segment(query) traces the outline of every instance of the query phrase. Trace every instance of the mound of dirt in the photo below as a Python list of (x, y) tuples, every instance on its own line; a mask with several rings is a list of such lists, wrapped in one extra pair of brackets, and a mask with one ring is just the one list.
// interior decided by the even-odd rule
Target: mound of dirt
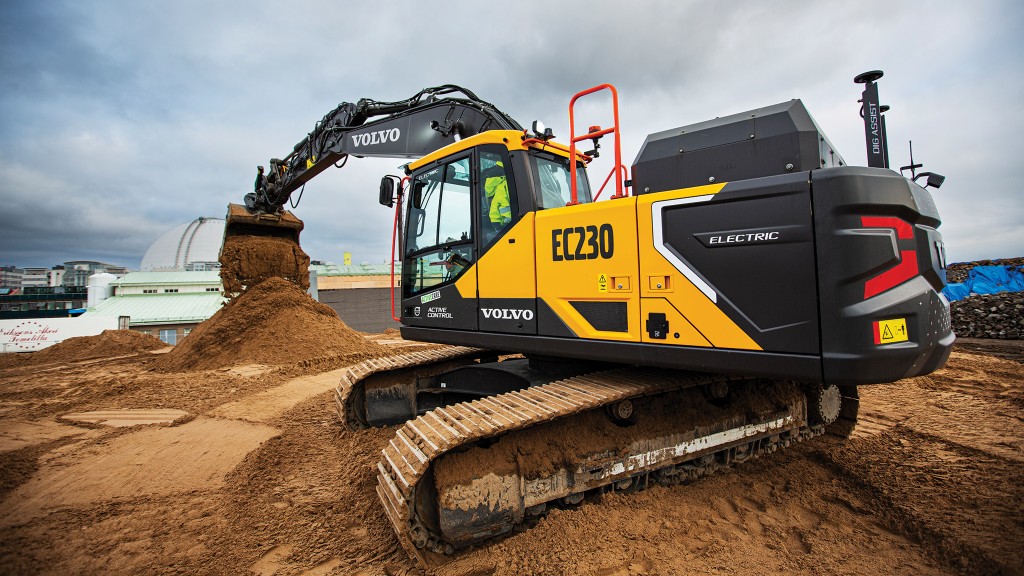
[(226, 237), (220, 256), (221, 269), (220, 274), (225, 291), (228, 295), (240, 293), (247, 287), (252, 287), (271, 277), (285, 278), (299, 285), (303, 291), (309, 288), (309, 270), (310, 258), (299, 245), (286, 238), (267, 236), (253, 236), (243, 235)]
[(28, 354), (26, 359), (18, 363), (22, 365), (41, 364), (59, 362), (72, 362), (91, 359), (136, 354), (166, 347), (168, 345), (155, 337), (130, 330), (105, 330), (100, 335), (70, 338), (42, 350)]
[(158, 361), (158, 368), (167, 371), (204, 370), (254, 363), (269, 365), (306, 365), (343, 360), (354, 361), (369, 357), (388, 356), (388, 351), (384, 347), (365, 338), (363, 334), (348, 327), (330, 307), (315, 301), (299, 286), (282, 278), (272, 277), (246, 290), (193, 331), (172, 350)]

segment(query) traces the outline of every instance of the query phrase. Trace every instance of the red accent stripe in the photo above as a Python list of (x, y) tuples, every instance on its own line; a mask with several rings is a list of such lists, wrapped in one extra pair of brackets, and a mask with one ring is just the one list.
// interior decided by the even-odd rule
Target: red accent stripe
[(881, 340), (879, 322), (875, 321), (873, 324), (873, 328), (874, 344), (878, 345), (881, 344)]
[(901, 262), (892, 268), (889, 269), (875, 277), (870, 279), (865, 283), (864, 298), (867, 299), (890, 289), (911, 279), (917, 275), (918, 271), (918, 267), (917, 254), (915, 250), (903, 250), (901, 253)]
[(865, 217), (862, 217), (862, 225), (867, 227), (878, 228), (889, 228), (895, 230), (899, 239), (913, 239), (913, 230), (911, 225), (907, 222), (901, 219), (894, 217)]

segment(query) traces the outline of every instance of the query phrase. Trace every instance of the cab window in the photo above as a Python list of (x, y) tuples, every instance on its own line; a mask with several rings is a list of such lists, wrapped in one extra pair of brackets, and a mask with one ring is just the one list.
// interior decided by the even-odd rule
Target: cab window
[[(552, 154), (545, 154), (535, 153), (530, 156), (534, 179), (537, 184), (537, 205), (539, 209), (562, 207), (566, 205), (571, 199), (570, 160), (566, 158)], [(577, 163), (577, 195), (579, 203), (588, 203), (592, 201), (585, 169), (581, 163)]]
[(415, 176), (409, 198), (406, 250), (406, 267), (403, 271), (403, 288), (407, 297), (456, 279), (473, 262), (470, 158), (466, 157), (440, 166)]
[(517, 212), (517, 205), (513, 181), (511, 177), (510, 164), (506, 156), (501, 149), (491, 150), (481, 149), (478, 155), (480, 177), (478, 194), (479, 198), (481, 230), (481, 245), (486, 246), (503, 231), (511, 226)]

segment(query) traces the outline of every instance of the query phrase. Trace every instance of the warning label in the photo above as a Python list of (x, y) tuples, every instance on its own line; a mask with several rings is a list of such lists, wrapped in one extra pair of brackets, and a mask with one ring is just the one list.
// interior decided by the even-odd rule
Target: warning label
[(874, 344), (881, 345), (907, 341), (908, 335), (905, 318), (896, 318), (898, 319), (882, 320), (873, 322)]
[(601, 273), (603, 274), (599, 274), (598, 283), (598, 292), (608, 292), (608, 275)]

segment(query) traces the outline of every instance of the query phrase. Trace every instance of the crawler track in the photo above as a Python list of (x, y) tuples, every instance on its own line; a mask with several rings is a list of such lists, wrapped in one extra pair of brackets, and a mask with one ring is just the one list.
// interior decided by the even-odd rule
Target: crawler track
[(451, 367), (472, 362), (486, 351), (480, 349), (454, 346), (448, 346), (438, 349), (413, 352), (397, 356), (371, 359), (352, 366), (341, 379), (335, 390), (335, 400), (338, 416), (349, 429), (356, 430), (369, 427), (360, 406), (367, 385), (373, 385), (373, 377), (384, 376), (399, 379), (404, 375), (411, 383), (417, 374), (428, 372), (441, 372)]
[[(555, 501), (578, 503), (585, 491), (597, 488), (641, 489), (650, 480), (667, 484), (684, 482), (725, 466), (824, 432), (824, 425), (808, 426), (806, 398), (792, 383), (768, 383), (791, 391), (784, 407), (764, 411), (753, 421), (743, 409), (712, 424), (691, 427), (688, 432), (654, 435), (648, 440), (604, 452), (597, 458), (590, 456), (540, 479), (533, 472), (505, 474), (496, 470), (477, 471), (453, 487), (435, 479), (436, 468), (447, 454), (457, 458), (477, 446), (520, 430), (554, 430), (541, 424), (555, 424), (571, 417), (587, 418), (620, 401), (653, 398), (682, 389), (700, 395), (697, 387), (725, 380), (722, 376), (641, 369), (622, 369), (573, 377), (553, 383), (436, 409), (404, 424), (384, 450), (378, 466), (378, 494), (403, 547), (421, 566), (427, 566), (429, 553), (452, 553), (455, 549), (507, 531)], [(467, 483), (490, 482), (489, 486), (467, 488)]]

